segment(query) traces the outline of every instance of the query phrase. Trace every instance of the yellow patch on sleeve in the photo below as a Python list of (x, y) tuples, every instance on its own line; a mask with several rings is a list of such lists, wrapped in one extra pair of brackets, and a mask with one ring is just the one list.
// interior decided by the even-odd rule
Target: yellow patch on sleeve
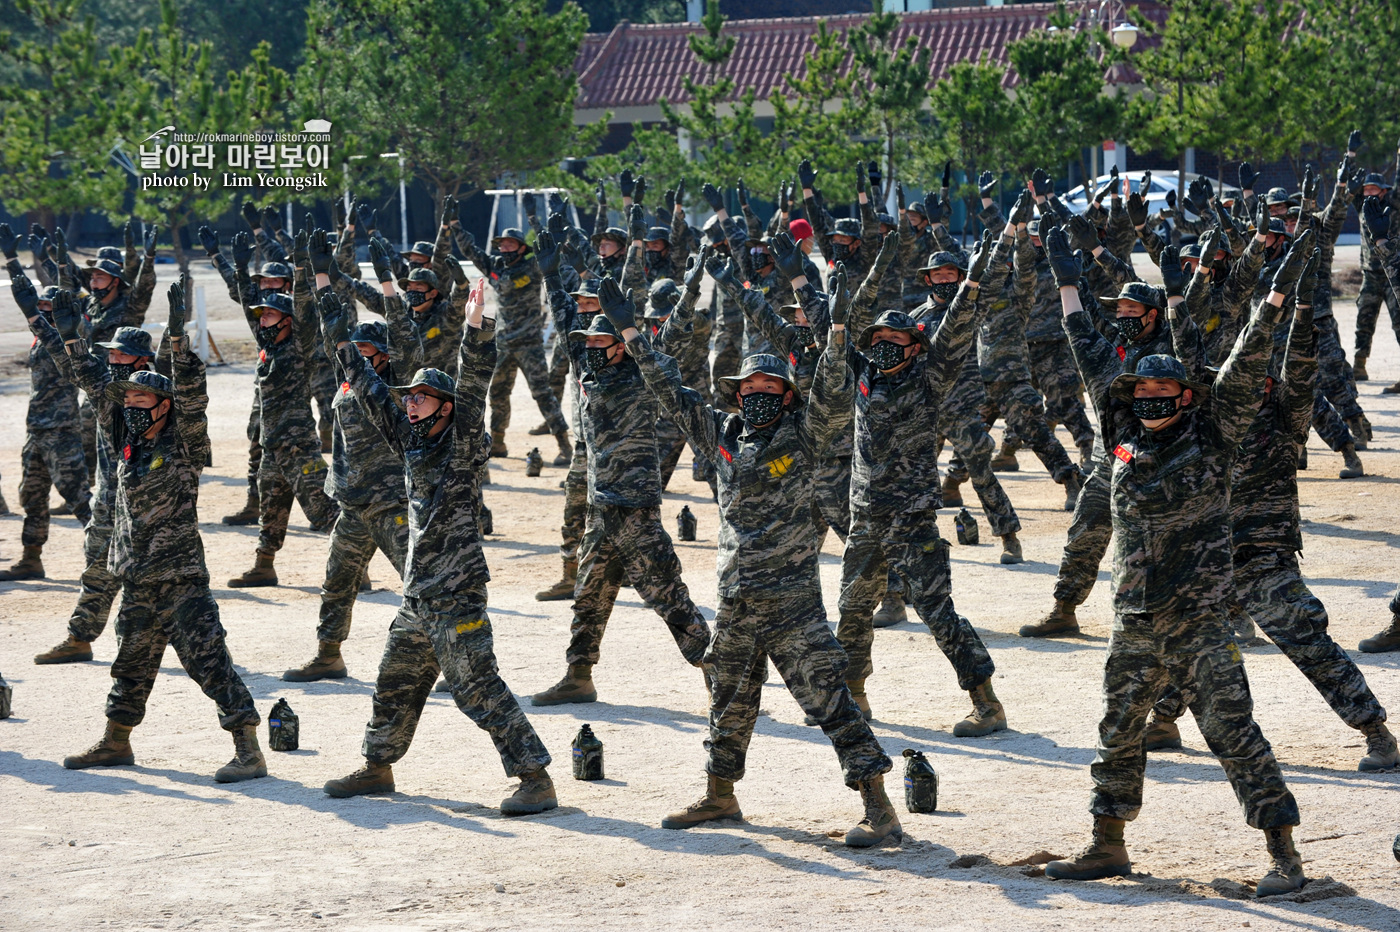
[(1236, 643), (1232, 642), (1226, 648), (1233, 662), (1242, 663), (1242, 655)]
[(471, 621), (461, 623), (456, 626), (456, 633), (463, 634), (478, 630), (487, 624), (487, 619), (482, 618)]
[(1221, 317), (1217, 314), (1208, 319), (1205, 325), (1205, 332), (1208, 334), (1212, 333), (1221, 325)]
[(395, 519), (395, 524), (401, 526), (406, 523), (406, 518), (402, 515), (396, 515), (394, 521)]
[(435, 338), (441, 334), (441, 329), (435, 326), (425, 332), (425, 339), (431, 339)]
[(766, 464), (770, 472), (770, 476), (775, 478), (783, 476), (791, 467), (794, 461), (792, 455), (785, 455)]
[(518, 278), (512, 279), (513, 286), (517, 288), (523, 288), (529, 285), (531, 280), (529, 276), (523, 276)]
[(163, 465), (164, 461), (163, 456), (157, 455), (150, 464), (150, 468), (153, 469), (159, 468)]

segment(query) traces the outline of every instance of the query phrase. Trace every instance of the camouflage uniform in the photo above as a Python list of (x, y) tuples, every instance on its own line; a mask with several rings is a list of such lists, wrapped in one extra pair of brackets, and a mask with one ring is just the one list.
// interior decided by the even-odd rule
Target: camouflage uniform
[[(122, 585), (122, 603), (116, 622), (118, 654), (111, 667), (113, 685), (107, 701), (107, 718), (119, 726), (134, 727), (142, 721), (167, 642), (173, 645), (184, 669), (218, 708), (220, 726), (230, 732), (261, 722), (250, 694), (233, 666), (212, 593), (197, 518), (199, 479), (210, 449), (206, 413), (208, 398), (203, 364), (183, 338), (170, 354), (173, 379), (153, 378), (173, 387), (172, 408), (166, 424), (153, 440), (125, 436), (116, 473), (117, 484), (108, 569)], [(100, 413), (104, 421), (121, 422), (124, 383), (113, 384), (106, 362), (83, 352), (71, 357), (76, 379), (93, 400), (108, 409)]]
[(1186, 382), (1197, 391), (1181, 422), (1154, 433), (1144, 428), (1127, 403), (1133, 388), (1116, 379), (1125, 369), (1114, 347), (1095, 330), (1086, 313), (1067, 314), (1064, 325), (1104, 431), (1104, 444), (1114, 447), (1110, 484), (1114, 547), (1114, 623), (1104, 677), (1104, 715), (1100, 723), (1098, 751), (1090, 772), (1095, 786), (1090, 811), (1097, 816), (1133, 820), (1140, 810), (1145, 766), (1143, 735), (1149, 708), (1170, 681), (1191, 684), (1199, 697), (1197, 723), (1225, 770), (1251, 827), (1265, 829), (1299, 824), (1297, 804), (1285, 786), (1274, 754), (1252, 717), (1252, 704), (1241, 656), (1234, 643), (1225, 606), (1233, 594), (1229, 480), (1239, 443), (1257, 409), (1257, 391), (1267, 369), (1278, 310), (1266, 304), (1251, 320), (1213, 385)]
[[(653, 294), (647, 315), (652, 337), (656, 338), (665, 330), (668, 335), (668, 345), (657, 345), (658, 350), (676, 358), (680, 366), (684, 384), (710, 396), (710, 378), (708, 352), (712, 331), (712, 322), (704, 312), (697, 313), (695, 307), (699, 296), (682, 287), (677, 293), (673, 282), (658, 280), (680, 296), (672, 309), (657, 305), (657, 296)], [(661, 489), (666, 490), (687, 441), (683, 432), (673, 420), (662, 412), (656, 423)], [(704, 458), (695, 453), (693, 475), (698, 482), (708, 480), (713, 487), (713, 470), (707, 469)], [(675, 317), (675, 324), (665, 325), (656, 320), (664, 313), (667, 321)]]
[(1033, 386), (1043, 395), (1047, 422), (1065, 424), (1081, 451), (1092, 450), (1094, 432), (1082, 401), (1083, 385), (1073, 359), (1061, 322), (1062, 316), (1057, 287), (1042, 248), (1033, 247), (1035, 276), (1026, 328), (1027, 349)]
[[(260, 418), (261, 410), (257, 381), (255, 375), (253, 398), (246, 433), (249, 444), (248, 469), (247, 473), (250, 501), (258, 500), (258, 474), (260, 470), (262, 455)], [(215, 253), (208, 257), (226, 284), (230, 299), (239, 305), (255, 303), (258, 299), (258, 291), (244, 268), (242, 277), (230, 261), (220, 253)]]
[[(1361, 288), (1357, 298), (1357, 317), (1355, 337), (1355, 351), (1358, 356), (1369, 356), (1382, 302), (1386, 304), (1397, 340), (1400, 341), (1400, 296), (1389, 281), (1382, 267), (1383, 259), (1375, 254), (1368, 236), (1362, 234), (1360, 263), (1363, 277)], [(1393, 187), (1383, 191), (1382, 198), (1393, 206), (1400, 205), (1400, 191)], [(1359, 195), (1354, 199), (1357, 212), (1361, 214), (1362, 200)], [(1334, 200), (1338, 199), (1340, 190), (1334, 190)], [(1330, 272), (1330, 262), (1322, 268)], [(1342, 210), (1344, 220), (1345, 209), (1343, 205)], [(1396, 164), (1400, 167), (1400, 157)]]
[[(1233, 262), (1223, 280), (1217, 283), (1213, 276), (1191, 275), (1185, 294), (1186, 307), (1197, 327), (1204, 335), (1207, 360), (1211, 365), (1219, 365), (1227, 358), (1249, 314), (1251, 303), (1263, 264), (1264, 250), (1257, 237), (1251, 236), (1241, 257)], [(1202, 267), (1210, 267), (1214, 258), (1201, 256)]]
[[(1314, 312), (1318, 337), (1318, 372), (1314, 403), (1313, 427), (1332, 450), (1338, 451), (1348, 442), (1356, 441), (1345, 421), (1365, 418), (1359, 403), (1354, 374), (1343, 350), (1331, 300), (1331, 276), (1336, 244), (1346, 217), (1346, 202), (1342, 185), (1338, 185), (1322, 213), (1305, 212), (1297, 232), (1300, 236), (1305, 225), (1314, 231), (1320, 253), (1318, 277), (1314, 298)], [(1358, 342), (1361, 331), (1358, 308)]]
[(726, 781), (742, 779), (770, 657), (799, 705), (818, 723), (835, 748), (848, 787), (881, 775), (892, 767), (844, 683), (846, 660), (827, 624), (818, 572), (818, 536), (812, 521), (812, 464), (848, 419), (852, 388), (844, 335), (830, 340), (803, 407), (788, 410), (776, 424), (762, 429), (749, 427), (741, 416), (716, 411), (699, 393), (683, 387), (675, 361), (653, 351), (645, 335), (627, 343), (650, 388), (716, 468), (720, 493), (719, 597), (714, 634), (704, 660), (714, 667), (706, 771)]
[(492, 331), (469, 328), (463, 333), (454, 391), (452, 421), (444, 431), (421, 446), (414, 438), (408, 418), (390, 391), (352, 344), (338, 349), (337, 357), (364, 412), (404, 464), (409, 504), (409, 540), (404, 575), (404, 600), (392, 623), (376, 683), (372, 717), (366, 728), (362, 754), (373, 764), (391, 764), (406, 755), (424, 705), (440, 670), (459, 708), (492, 737), (507, 774), (515, 776), (547, 766), (551, 758), (498, 672), (487, 605), (488, 573), (477, 524), (480, 468), (489, 455), (489, 443), (484, 432), (485, 390), (496, 361)]

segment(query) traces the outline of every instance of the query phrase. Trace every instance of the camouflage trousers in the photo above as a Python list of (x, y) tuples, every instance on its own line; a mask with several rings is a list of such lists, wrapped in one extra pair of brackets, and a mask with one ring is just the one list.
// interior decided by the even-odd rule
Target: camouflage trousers
[(236, 671), (225, 642), (225, 631), (221, 624), (218, 606), (205, 580), (185, 580), (153, 584), (122, 583), (122, 604), (115, 623), (118, 653), (110, 668), (113, 684), (105, 707), (108, 720), (130, 728), (140, 724), (168, 643), (173, 646), (186, 673), (216, 705), (221, 727), (230, 731), (243, 726), (259, 724), (260, 718), (248, 689)]
[(84, 530), (84, 557), (86, 565), (80, 577), (80, 591), (78, 601), (70, 617), (68, 627), (69, 633), (75, 640), (90, 643), (96, 640), (105, 629), (113, 602), (121, 586), (120, 580), (107, 569), (113, 526), (112, 506), (94, 497), (91, 518)]
[(1170, 682), (1191, 686), (1197, 698), (1192, 710), (1209, 747), (1223, 767), (1250, 826), (1258, 830), (1299, 824), (1297, 804), (1285, 785), (1276, 758), (1252, 716), (1253, 705), (1242, 660), (1223, 606), (1203, 606), (1186, 613), (1120, 614), (1115, 617), (1104, 674), (1104, 714), (1100, 723), (1097, 753), (1091, 768), (1094, 791), (1090, 810), (1094, 815), (1133, 820), (1141, 808), (1146, 756), (1142, 740), (1150, 707)]
[(81, 437), (85, 463), (90, 483), (92, 482), (98, 468), (96, 440), (96, 414), (86, 394), (82, 392), (80, 396), (79, 411), (79, 429)]
[(938, 430), (953, 446), (958, 462), (950, 464), (948, 476), (959, 481), (966, 481), (969, 477), (994, 535), (1000, 537), (1020, 530), (1019, 519), (1009, 499), (990, 465), (995, 446), (981, 415), (981, 409), (986, 402), (985, 388), (975, 362), (971, 358), (944, 401), (939, 414)]
[(855, 509), (842, 560), (837, 638), (850, 660), (849, 680), (863, 680), (873, 673), (871, 654), (874, 636), (872, 621), (874, 609), (886, 592), (890, 575), (898, 578), (908, 605), (918, 614), (953, 667), (961, 689), (970, 690), (988, 679), (994, 671), (994, 662), (970, 622), (955, 611), (951, 591), (950, 545), (937, 530), (936, 512), (876, 516)]
[(1092, 444), (1095, 433), (1087, 415), (1083, 400), (1083, 384), (1071, 353), (1067, 339), (1029, 344), (1028, 348), (1033, 387), (1043, 395), (1046, 418), (1049, 425), (1064, 424), (1079, 447), (1086, 447)]
[(335, 375), (335, 370), (325, 354), (323, 341), (317, 340), (312, 358), (310, 369), (310, 388), (317, 407), (317, 422), (329, 425), (334, 421), (332, 404), (339, 387)]
[(255, 492), (263, 454), (261, 443), (260, 393), (255, 385), (254, 400), (247, 427), (247, 435), (249, 442), (248, 475), (249, 487)]
[(719, 381), (721, 377), (736, 375), (740, 370), (743, 357), (741, 353), (744, 336), (745, 318), (738, 302), (717, 297), (721, 306), (714, 332), (714, 355), (711, 369), (712, 375), (711, 383), (714, 387), (714, 408), (731, 413), (738, 410), (733, 395), (725, 393)]
[(25, 515), (21, 535), (22, 546), (42, 546), (48, 541), (50, 520), (49, 497), (51, 488), (56, 488), (80, 522), (87, 523), (91, 510), (88, 472), (79, 431), (75, 426), (28, 431), (21, 452), (22, 475), (18, 502)]
[(567, 383), (570, 367), (570, 359), (566, 341), (562, 339), (557, 329), (552, 332), (547, 345), (547, 351), (549, 363), (549, 381), (550, 387), (555, 396), (561, 403), (565, 397)]
[(1040, 396), (1029, 382), (1017, 380), (986, 383), (989, 400), (986, 422), (990, 427), (999, 415), (1004, 418), (1008, 429), (1033, 450), (1055, 482), (1063, 484), (1078, 471), (1069, 456), (1046, 422), (1045, 409)]
[(583, 537), (588, 510), (587, 497), (587, 477), (588, 471), (587, 448), (585, 443), (576, 441), (569, 470), (565, 479), (565, 506), (563, 515), (561, 554), (566, 572), (571, 568), (577, 569), (579, 545)]
[(321, 589), (320, 621), (317, 630), (317, 640), (339, 643), (348, 638), (354, 604), (367, 567), (376, 549), (384, 553), (402, 578), (409, 533), (405, 501), (361, 505), (343, 504), (331, 530), (325, 576)]
[(550, 385), (548, 364), (545, 359), (542, 335), (533, 341), (517, 344), (498, 344), (497, 361), (488, 392), (491, 411), (490, 434), (497, 439), (503, 438), (511, 419), (511, 395), (516, 379), (517, 372), (523, 372), (531, 393), (552, 435), (569, 430), (558, 399)]
[(698, 666), (710, 637), (710, 629), (691, 599), (671, 539), (662, 526), (659, 507), (630, 508), (590, 505), (578, 554), (578, 577), (566, 660), (569, 665), (598, 663), (604, 631), (623, 581), (630, 582), (641, 598), (663, 619), (687, 663)]
[[(1281, 550), (1254, 550), (1235, 553), (1235, 582), (1243, 606), (1264, 633), (1308, 679), (1343, 721), (1352, 728), (1385, 721), (1387, 716), (1358, 667), (1328, 633), (1328, 616), (1324, 606), (1303, 581), (1295, 553)], [(1196, 700), (1189, 684), (1171, 685), (1157, 702), (1153, 712), (1160, 718), (1175, 720)]]
[(308, 424), (306, 435), (288, 443), (284, 438), (277, 447), (265, 446), (259, 467), (258, 484), (260, 508), (258, 550), (267, 553), (274, 553), (280, 550), (285, 540), (293, 499), (298, 502), (314, 530), (327, 531), (339, 512), (339, 505), (324, 492), (324, 485), (327, 466), (320, 450), (319, 438), (312, 426)]
[(821, 538), (829, 528), (844, 542), (848, 539), (850, 523), (850, 498), (851, 456), (847, 455), (839, 457), (820, 457), (816, 463), (813, 487), (813, 518)]
[(547, 766), (552, 759), (498, 671), (490, 620), (486, 610), (486, 591), (484, 587), (440, 599), (405, 598), (392, 623), (376, 681), (371, 719), (366, 728), (362, 753), (372, 763), (393, 764), (407, 753), (424, 706), (440, 671), (446, 680), (458, 708), (490, 735), (507, 775), (513, 777)]
[(1054, 599), (1077, 607), (1086, 600), (1098, 577), (1099, 569), (1112, 538), (1112, 523), (1110, 506), (1109, 465), (1106, 457), (1101, 457), (1095, 464), (1084, 484), (1076, 502), (1054, 589)]
[(814, 718), (836, 751), (846, 785), (851, 787), (889, 771), (893, 765), (861, 714), (845, 684), (847, 659), (831, 632), (820, 596), (814, 593), (766, 594), (761, 598), (720, 598), (714, 634), (704, 659), (713, 669), (713, 687), (709, 721), (706, 772), (722, 779), (739, 780), (744, 776), (748, 746), (751, 740), (771, 659), (794, 699), (808, 716)]
[(1364, 269), (1361, 288), (1357, 298), (1357, 314), (1355, 336), (1355, 349), (1358, 354), (1370, 354), (1382, 302), (1387, 306), (1393, 330), (1400, 342), (1400, 299), (1390, 287), (1384, 271)]

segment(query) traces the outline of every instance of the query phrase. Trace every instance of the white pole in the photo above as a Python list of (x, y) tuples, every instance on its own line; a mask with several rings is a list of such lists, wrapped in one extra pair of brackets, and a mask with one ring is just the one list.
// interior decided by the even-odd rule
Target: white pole
[(405, 161), (401, 155), (398, 160), (400, 169), (399, 192), (401, 211), (401, 251), (406, 253), (409, 248), (409, 242), (407, 238), (407, 218), (406, 185), (403, 172)]
[(196, 285), (194, 291), (196, 335), (195, 351), (203, 362), (208, 363), (210, 353), (207, 311), (205, 289), (203, 285)]

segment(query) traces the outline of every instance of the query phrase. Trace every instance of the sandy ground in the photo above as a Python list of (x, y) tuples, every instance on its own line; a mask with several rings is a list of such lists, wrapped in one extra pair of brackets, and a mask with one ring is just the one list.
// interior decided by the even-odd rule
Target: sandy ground
[[(250, 565), (256, 531), (217, 523), (241, 504), (251, 370), (241, 364), (211, 370), (214, 461), (202, 488), (205, 544), (233, 655), (263, 714), (283, 696), (302, 718), (302, 750), (269, 756), (270, 778), (224, 788), (210, 778), (231, 752), (211, 707), (168, 652), (146, 721), (134, 734), (137, 767), (69, 773), (58, 763), (98, 737), (116, 643), (108, 629), (89, 664), (37, 667), (29, 658), (61, 640), (81, 567), (81, 532), (72, 518), (55, 518), (43, 582), (0, 585), (0, 668), (14, 688), (14, 718), (0, 724), (0, 828), (6, 854), (0, 876), (0, 928), (457, 928), (866, 927), (1251, 929), (1400, 929), (1400, 869), (1389, 851), (1400, 822), (1400, 775), (1355, 773), (1364, 746), (1272, 645), (1246, 651), (1259, 716), (1304, 814), (1297, 836), (1312, 883), (1292, 899), (1255, 903), (1247, 894), (1268, 863), (1260, 834), (1245, 825), (1228, 785), (1193, 724), (1183, 720), (1186, 751), (1151, 756), (1144, 812), (1127, 832), (1136, 873), (1128, 879), (1082, 884), (1049, 882), (1018, 862), (1044, 852), (1066, 856), (1083, 845), (1110, 607), (1105, 583), (1079, 612), (1085, 635), (1069, 641), (1023, 641), (1014, 631), (1045, 612), (1068, 521), (1059, 492), (1030, 454), (1003, 480), (1024, 521), (1025, 565), (1000, 567), (997, 546), (954, 547), (954, 597), (989, 645), (1012, 729), (985, 740), (950, 737), (969, 705), (925, 628), (915, 622), (878, 633), (870, 694), (885, 750), (924, 749), (941, 777), (939, 813), (904, 814), (898, 762), (891, 786), (905, 826), (903, 844), (861, 852), (843, 848), (839, 835), (859, 818), (858, 797), (842, 785), (833, 753), (775, 677), (768, 686), (740, 795), (747, 822), (680, 833), (658, 829), (660, 818), (701, 793), (705, 692), (656, 617), (624, 589), (596, 673), (600, 703), (526, 711), (554, 755), (561, 808), (542, 816), (508, 821), (495, 808), (511, 788), (489, 741), (442, 693), (430, 698), (413, 750), (396, 768), (398, 794), (341, 801), (323, 796), (322, 782), (355, 769), (378, 660), (399, 587), (382, 556), (371, 567), (376, 590), (360, 599), (346, 653), (352, 677), (327, 684), (282, 684), (280, 672), (311, 657), (325, 547), (298, 510), (279, 564), (280, 589), (229, 590), (221, 583)], [(1337, 481), (1340, 460), (1314, 439), (1302, 489), (1308, 579), (1331, 610), (1334, 636), (1348, 649), (1385, 622), (1400, 547), (1400, 400), (1367, 382), (1363, 401), (1377, 430), (1365, 480)], [(538, 417), (521, 381), (516, 387), (509, 459), (492, 461), (496, 534), (487, 545), (497, 652), (505, 680), (522, 696), (552, 684), (562, 672), (569, 603), (536, 603), (531, 593), (557, 577), (562, 468), (527, 479), (522, 460)], [(662, 509), (669, 525), (684, 503), (698, 516), (700, 541), (677, 545), (695, 601), (713, 618), (716, 513), (706, 490), (690, 481), (687, 453)], [(15, 505), (26, 384), (10, 366), (0, 399), (0, 471), (11, 507)], [(569, 779), (569, 742), (586, 721), (606, 744), (607, 781), (586, 784)], [(1384, 704), (1400, 706), (1400, 655), (1354, 655)], [(1387, 382), (1400, 376), (1400, 351), (1384, 331), (1370, 371)], [(821, 568), (828, 605), (834, 605), (840, 550), (831, 538)], [(17, 556), (20, 518), (0, 518), (0, 560)], [(0, 294), (0, 329), (17, 330), (14, 305)], [(1340, 308), (1348, 343), (1355, 309)]]

